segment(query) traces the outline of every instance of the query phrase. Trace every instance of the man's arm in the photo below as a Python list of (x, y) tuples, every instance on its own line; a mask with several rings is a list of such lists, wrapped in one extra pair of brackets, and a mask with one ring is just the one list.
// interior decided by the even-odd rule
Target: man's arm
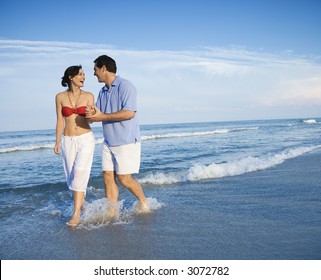
[(114, 113), (110, 113), (108, 114), (102, 113), (95, 105), (94, 110), (90, 110), (90, 113), (87, 113), (86, 116), (89, 122), (93, 122), (110, 121), (120, 121), (127, 120), (131, 119), (135, 117), (135, 111), (127, 110), (121, 110)]

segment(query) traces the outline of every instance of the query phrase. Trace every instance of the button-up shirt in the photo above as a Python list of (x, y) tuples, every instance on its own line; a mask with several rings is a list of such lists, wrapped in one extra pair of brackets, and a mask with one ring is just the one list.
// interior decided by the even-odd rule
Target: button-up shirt
[[(116, 75), (116, 78), (110, 86), (109, 89), (106, 85), (100, 90), (96, 105), (100, 110), (102, 112), (107, 114), (116, 112), (122, 110), (126, 110), (137, 111), (137, 94), (136, 89), (131, 82)], [(140, 142), (140, 131), (136, 113), (134, 118), (128, 120), (118, 121), (102, 121), (103, 128), (104, 140), (107, 145), (112, 147)]]

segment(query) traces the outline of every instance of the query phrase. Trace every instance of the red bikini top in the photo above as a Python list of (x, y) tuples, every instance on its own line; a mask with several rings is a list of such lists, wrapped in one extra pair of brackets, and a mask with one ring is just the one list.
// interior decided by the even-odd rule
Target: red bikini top
[(81, 106), (76, 108), (66, 107), (68, 106), (63, 106), (62, 109), (62, 114), (64, 117), (68, 117), (72, 115), (73, 114), (77, 114), (81, 116), (86, 116), (86, 110), (87, 106)]

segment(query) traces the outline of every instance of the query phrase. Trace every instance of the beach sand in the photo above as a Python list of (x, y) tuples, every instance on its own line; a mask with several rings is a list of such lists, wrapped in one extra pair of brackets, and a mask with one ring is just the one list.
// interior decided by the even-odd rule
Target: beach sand
[[(165, 259), (195, 260), (199, 259), (232, 260), (264, 260), (321, 259), (321, 153), (316, 151), (286, 161), (282, 164), (269, 169), (220, 179), (181, 183), (159, 187), (144, 185), (146, 196), (155, 198), (164, 205), (152, 213), (145, 215), (132, 215), (127, 223), (114, 223), (92, 229), (66, 227), (64, 218), (53, 215), (34, 215), (28, 216), (21, 214), (21, 221), (12, 225), (12, 230), (1, 239), (1, 259), (25, 259), (92, 260), (101, 259), (105, 260), (144, 259), (154, 260)], [(121, 196), (127, 200), (133, 199), (127, 191), (121, 190)], [(9, 227), (10, 220), (3, 222)]]

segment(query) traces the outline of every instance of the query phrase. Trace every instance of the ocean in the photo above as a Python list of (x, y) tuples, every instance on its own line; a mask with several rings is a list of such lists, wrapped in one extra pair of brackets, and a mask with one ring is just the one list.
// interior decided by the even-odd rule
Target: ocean
[(184, 260), (215, 259), (222, 260), (321, 259), (321, 119), (284, 119), (248, 121), (193, 123), (154, 125), (141, 125), (142, 144), (141, 172), (135, 176), (141, 184), (152, 208), (150, 214), (141, 214), (136, 210), (137, 201), (128, 190), (120, 187), (120, 205), (121, 211), (119, 219), (111, 221), (106, 218), (107, 205), (101, 171), (102, 127), (93, 127), (96, 144), (93, 165), (80, 226), (72, 228), (65, 225), (72, 213), (72, 196), (66, 186), (61, 157), (54, 154), (55, 130), (42, 130), (7, 132), (0, 132), (0, 227), (0, 259), (5, 260), (78, 260), (99, 259), (110, 260), (135, 259), (166, 260), (179, 259)]

